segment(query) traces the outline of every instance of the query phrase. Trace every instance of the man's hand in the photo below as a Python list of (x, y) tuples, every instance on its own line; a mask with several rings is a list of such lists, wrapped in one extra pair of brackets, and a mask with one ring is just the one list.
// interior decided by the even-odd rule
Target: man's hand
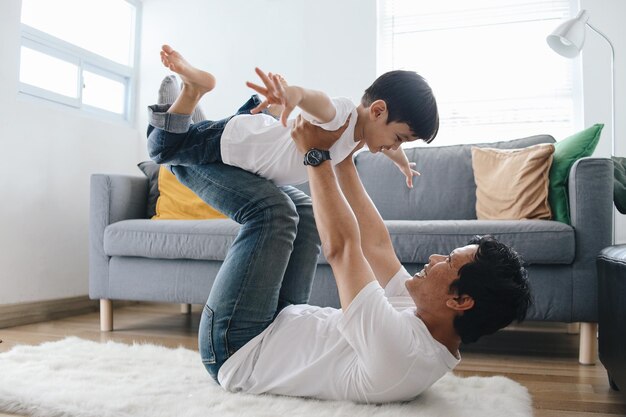
[(255, 71), (262, 81), (265, 87), (256, 84), (251, 82), (246, 82), (246, 85), (265, 97), (265, 100), (255, 108), (251, 110), (251, 114), (257, 114), (271, 105), (279, 105), (283, 107), (280, 117), (281, 123), (286, 126), (288, 117), (297, 105), (298, 106), (304, 97), (304, 94), (301, 88), (294, 86), (289, 86), (282, 76), (278, 74), (272, 74), (271, 72), (266, 75), (261, 69), (255, 67)]
[(382, 150), (383, 154), (391, 159), (401, 172), (405, 175), (406, 179), (406, 183), (408, 188), (413, 188), (413, 176), (417, 175), (418, 176), (422, 174), (414, 169), (417, 163), (409, 162), (407, 157), (402, 148), (399, 148), (395, 150)]
[(342, 127), (335, 131), (328, 131), (312, 124), (299, 115), (296, 120), (291, 132), (292, 139), (295, 141), (297, 149), (303, 154), (312, 148), (316, 148), (324, 150), (329, 150), (333, 144), (337, 141), (349, 125), (350, 119), (350, 115)]

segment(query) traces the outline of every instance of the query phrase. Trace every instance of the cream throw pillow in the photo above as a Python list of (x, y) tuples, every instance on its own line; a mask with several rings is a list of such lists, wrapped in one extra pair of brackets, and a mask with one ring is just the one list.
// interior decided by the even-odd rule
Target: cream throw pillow
[(541, 144), (518, 149), (500, 149), (472, 147), (472, 165), (477, 187), (476, 192), (476, 208), (477, 218), (483, 220), (551, 219), (551, 212), (548, 199), (549, 173), (555, 148), (553, 144)]

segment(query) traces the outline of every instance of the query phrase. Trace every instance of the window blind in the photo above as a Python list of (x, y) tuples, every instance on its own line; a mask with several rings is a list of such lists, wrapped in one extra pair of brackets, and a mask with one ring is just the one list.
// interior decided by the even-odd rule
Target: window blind
[(544, 38), (562, 21), (572, 15), (573, 5), (570, 0), (540, 1), (518, 0), (441, 0), (434, 2), (407, 0), (379, 0), (378, 73), (394, 69), (414, 70), (426, 78), (433, 89), (438, 102), (441, 124), (439, 135), (433, 144), (473, 143), (509, 139), (544, 133), (553, 135), (557, 140), (572, 133), (576, 128), (576, 120), (580, 120), (581, 102), (580, 71), (575, 60), (567, 60), (550, 50)]

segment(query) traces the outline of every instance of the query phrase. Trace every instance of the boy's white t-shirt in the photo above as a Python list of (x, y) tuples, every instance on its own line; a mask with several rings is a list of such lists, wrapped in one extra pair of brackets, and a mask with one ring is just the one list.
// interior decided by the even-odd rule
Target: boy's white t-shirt
[(415, 313), (415, 306), (404, 285), (410, 275), (403, 266), (383, 290), (377, 281), (373, 281), (361, 290), (346, 310), (305, 305), (291, 305), (282, 310), (272, 324), (264, 331), (245, 345), (225, 362), (218, 373), (218, 379), (222, 387), (228, 391), (258, 394), (264, 393), (335, 400), (347, 400), (366, 403), (380, 403), (413, 399), (455, 367), (460, 360), (449, 352), (447, 348), (432, 337), (424, 323)]
[[(238, 167), (272, 181), (278, 186), (301, 184), (308, 181), (306, 168), (303, 164), (303, 156), (297, 149), (291, 137), (291, 130), (295, 121), (289, 120), (286, 128), (274, 117), (265, 114), (239, 115), (232, 118), (225, 126), (221, 139), (221, 155), (223, 163)], [(359, 143), (354, 141), (354, 130), (357, 119), (356, 106), (348, 98), (333, 98), (332, 101), (336, 109), (335, 119), (327, 123), (317, 123), (303, 112), (303, 116), (315, 124), (327, 130), (332, 131), (339, 129), (343, 125), (350, 114), (352, 114), (349, 125), (341, 136), (330, 149), (331, 162), (334, 166), (345, 159)]]

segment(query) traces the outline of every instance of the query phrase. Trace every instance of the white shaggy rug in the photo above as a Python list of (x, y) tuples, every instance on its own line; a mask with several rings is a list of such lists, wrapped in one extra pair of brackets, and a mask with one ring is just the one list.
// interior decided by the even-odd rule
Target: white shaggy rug
[(102, 344), (72, 337), (56, 342), (45, 343), (38, 346), (18, 346), (0, 355), (0, 411), (33, 416), (76, 417), (120, 417), (131, 416), (162, 417), (305, 416), (440, 417), (523, 417), (532, 416), (531, 398), (526, 388), (505, 377), (479, 377), (461, 378), (449, 374), (414, 401), (378, 406), (264, 395), (260, 396), (227, 393), (215, 384), (203, 367), (197, 352), (181, 348), (175, 350), (152, 345), (128, 345), (111, 342)]

